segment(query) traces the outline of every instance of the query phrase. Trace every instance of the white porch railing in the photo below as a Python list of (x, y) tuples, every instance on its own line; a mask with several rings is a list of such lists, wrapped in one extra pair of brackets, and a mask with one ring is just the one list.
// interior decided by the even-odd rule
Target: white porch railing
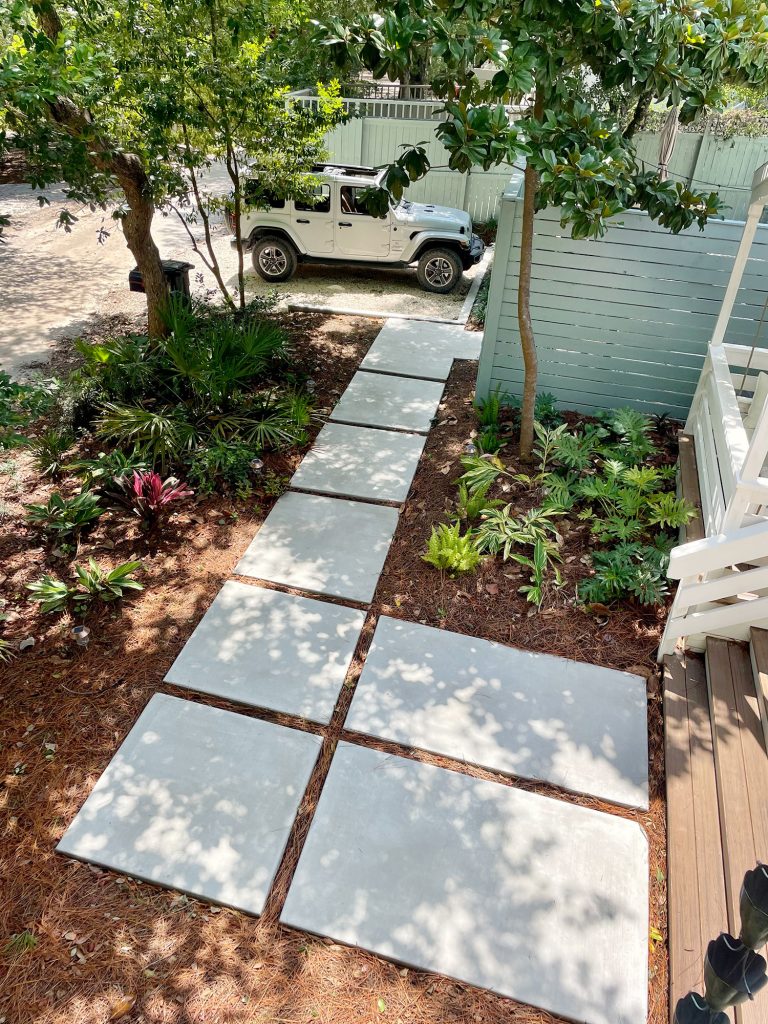
[[(393, 85), (394, 95), (381, 96), (377, 95), (356, 97), (348, 96), (341, 97), (345, 113), (363, 116), (402, 120), (429, 120), (444, 110), (444, 101), (434, 97), (428, 87), (415, 85), (406, 87), (412, 96), (397, 98), (397, 91), (402, 87)], [(289, 93), (287, 99), (316, 111), (320, 103), (320, 97), (310, 88)]]
[[(687, 421), (685, 432), (694, 438), (705, 538), (678, 546), (671, 553), (668, 575), (680, 581), (659, 651), (659, 659), (672, 651), (681, 637), (691, 649), (703, 649), (708, 634), (747, 641), (753, 626), (768, 627), (768, 397), (760, 396), (759, 377), (768, 370), (768, 350), (724, 342), (760, 217), (768, 201), (768, 163), (755, 172), (745, 227)], [(767, 300), (756, 333), (756, 339), (766, 317)], [(760, 400), (761, 408), (752, 410), (753, 402)]]
[(746, 346), (710, 345), (686, 426), (695, 443), (705, 538), (677, 546), (671, 554), (668, 576), (680, 580), (658, 657), (672, 652), (679, 637), (685, 637), (688, 648), (703, 649), (707, 634), (747, 640), (751, 627), (768, 625), (768, 477), (763, 468), (768, 458), (768, 416), (764, 411), (753, 431), (743, 421), (750, 408), (758, 371), (768, 371), (768, 350), (753, 350)]

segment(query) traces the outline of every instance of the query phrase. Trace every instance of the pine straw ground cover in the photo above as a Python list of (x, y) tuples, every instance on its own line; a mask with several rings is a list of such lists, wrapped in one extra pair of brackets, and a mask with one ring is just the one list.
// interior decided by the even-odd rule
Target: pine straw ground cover
[[(18, 599), (24, 583), (54, 565), (46, 548), (29, 549), (20, 511), (21, 501), (40, 500), (50, 489), (18, 454), (17, 491), (0, 478), (7, 507), (0, 543), (2, 595), (20, 617), (6, 626), (5, 637), (36, 636), (36, 646), (0, 670), (2, 676), (0, 802), (0, 944), (23, 932), (34, 937), (25, 953), (0, 953), (0, 1020), (10, 1024), (97, 1024), (118, 1019), (149, 1024), (310, 1024), (557, 1024), (553, 1016), (441, 977), (402, 968), (365, 953), (279, 926), (279, 915), (379, 614), (384, 613), (621, 668), (635, 667), (648, 675), (652, 805), (649, 814), (610, 809), (642, 823), (651, 844), (651, 925), (665, 933), (663, 770), (660, 697), (652, 660), (662, 615), (630, 609), (597, 621), (574, 609), (530, 616), (513, 582), (486, 566), (467, 583), (447, 581), (419, 559), (426, 537), (452, 492), (460, 452), (474, 424), (470, 407), (474, 365), (459, 363), (448, 384), (439, 424), (430, 437), (352, 665), (329, 727), (321, 729), (276, 713), (258, 712), (162, 685), (165, 673), (255, 533), (274, 500), (260, 499), (260, 509), (216, 497), (178, 512), (151, 546), (131, 528), (96, 557), (117, 562), (136, 554), (145, 563), (143, 594), (92, 617), (93, 643), (84, 651), (69, 643), (67, 620), (41, 617)], [(258, 920), (54, 855), (54, 846), (150, 697), (161, 688), (216, 706), (322, 733), (325, 740), (263, 917)], [(367, 320), (293, 316), (288, 323), (300, 354), (317, 382), (318, 407), (331, 408), (381, 325)], [(666, 1021), (666, 952), (661, 941), (651, 950), (650, 1023)], [(604, 810), (606, 805), (414, 751), (419, 759)], [(291, 474), (299, 456), (271, 461), (276, 473)], [(89, 543), (98, 546), (104, 527), (100, 524)], [(373, 747), (403, 753), (387, 744), (371, 741)]]

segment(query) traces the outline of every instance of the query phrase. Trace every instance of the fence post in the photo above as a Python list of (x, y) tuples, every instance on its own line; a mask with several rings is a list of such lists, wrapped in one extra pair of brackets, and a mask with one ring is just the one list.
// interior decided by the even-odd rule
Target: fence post
[(477, 399), (486, 399), (490, 392), (500, 318), (506, 279), (510, 261), (513, 257), (512, 248), (513, 230), (522, 189), (522, 175), (518, 180), (513, 179), (500, 202), (499, 218), (487, 306), (483, 338), (479, 360), (476, 393)]

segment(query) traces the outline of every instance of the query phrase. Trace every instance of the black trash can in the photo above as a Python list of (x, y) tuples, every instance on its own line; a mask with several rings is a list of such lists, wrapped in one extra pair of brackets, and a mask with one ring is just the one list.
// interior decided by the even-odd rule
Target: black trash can
[[(185, 261), (173, 260), (162, 260), (162, 266), (168, 291), (172, 294), (176, 293), (188, 298), (190, 297), (189, 271), (194, 268), (193, 264)], [(129, 274), (129, 291), (145, 293), (143, 275), (136, 266)]]

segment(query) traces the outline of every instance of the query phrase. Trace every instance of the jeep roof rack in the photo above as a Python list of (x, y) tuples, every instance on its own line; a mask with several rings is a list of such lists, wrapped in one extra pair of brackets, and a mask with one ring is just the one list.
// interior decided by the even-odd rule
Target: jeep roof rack
[(379, 169), (368, 166), (352, 165), (328, 162), (327, 163), (317, 164), (312, 167), (312, 173), (320, 173), (329, 171), (340, 172), (344, 174), (375, 177), (379, 173)]

